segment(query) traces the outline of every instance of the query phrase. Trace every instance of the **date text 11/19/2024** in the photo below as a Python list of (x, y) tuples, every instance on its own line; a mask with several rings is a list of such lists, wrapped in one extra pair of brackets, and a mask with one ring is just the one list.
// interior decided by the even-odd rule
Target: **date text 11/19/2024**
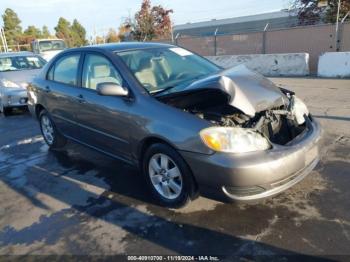
[(127, 260), (130, 261), (219, 261), (220, 259), (219, 257), (215, 256), (209, 256), (205, 255), (201, 256), (186, 256), (168, 255), (164, 256), (160, 255), (161, 256), (127, 256)]

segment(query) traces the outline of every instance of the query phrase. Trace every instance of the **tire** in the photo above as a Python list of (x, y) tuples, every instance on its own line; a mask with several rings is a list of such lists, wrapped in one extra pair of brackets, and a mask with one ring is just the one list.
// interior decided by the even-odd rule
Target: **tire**
[(3, 115), (6, 117), (10, 115), (12, 111), (12, 109), (11, 108), (3, 107), (2, 110)]
[(0, 113), (3, 113), (4, 117), (9, 116), (10, 112), (11, 114), (12, 109), (7, 107), (3, 107), (3, 105), (0, 101)]
[[(197, 197), (197, 187), (191, 171), (187, 164), (177, 151), (171, 147), (165, 144), (158, 143), (150, 146), (145, 153), (142, 162), (142, 170), (143, 175), (154, 198), (160, 205), (172, 208), (180, 208), (186, 206), (189, 202)], [(166, 157), (168, 160), (164, 161)]]
[(43, 137), (50, 150), (58, 150), (65, 146), (67, 142), (66, 138), (61, 135), (57, 129), (48, 112), (44, 109), (40, 112), (39, 117), (40, 129)]

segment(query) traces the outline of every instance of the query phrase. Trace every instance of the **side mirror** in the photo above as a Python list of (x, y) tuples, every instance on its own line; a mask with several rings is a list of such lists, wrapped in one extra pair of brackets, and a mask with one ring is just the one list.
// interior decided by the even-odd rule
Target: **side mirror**
[(97, 86), (97, 91), (99, 95), (106, 96), (116, 96), (125, 97), (129, 95), (129, 93), (128, 89), (117, 84), (113, 83), (106, 82), (104, 83), (99, 83)]

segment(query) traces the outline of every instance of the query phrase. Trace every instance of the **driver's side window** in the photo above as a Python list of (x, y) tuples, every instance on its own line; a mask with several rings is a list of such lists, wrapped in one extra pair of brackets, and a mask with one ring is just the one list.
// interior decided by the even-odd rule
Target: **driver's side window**
[(100, 55), (91, 54), (87, 54), (85, 58), (83, 70), (82, 85), (83, 87), (91, 89), (96, 90), (98, 83), (114, 83), (118, 85), (122, 86), (122, 79), (120, 75), (115, 68), (108, 59)]

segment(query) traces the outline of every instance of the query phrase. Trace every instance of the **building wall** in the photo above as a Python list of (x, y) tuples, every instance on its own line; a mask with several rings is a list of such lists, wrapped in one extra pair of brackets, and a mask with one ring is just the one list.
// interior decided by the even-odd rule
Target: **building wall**
[(330, 52), (335, 51), (335, 37), (334, 35), (335, 31), (334, 26), (330, 25), (321, 25), (323, 26), (300, 27), (287, 30), (279, 30), (267, 32), (266, 39), (266, 53), (284, 53), (288, 52), (292, 53), (297, 52), (305, 52), (309, 53), (310, 57), (310, 69), (314, 74), (317, 70), (317, 64), (319, 55), (325, 52)]
[(262, 53), (263, 43), (263, 33), (260, 32), (256, 33), (243, 34), (235, 35), (231, 35), (221, 36), (217, 37), (217, 55), (236, 54), (234, 55), (247, 54), (258, 54)]
[(342, 38), (341, 39), (341, 51), (350, 51), (350, 23), (346, 23), (348, 24), (344, 24), (344, 25), (341, 29)]
[(214, 38), (212, 37), (196, 37), (194, 38), (181, 38), (177, 40), (177, 44), (180, 46), (186, 47), (188, 49), (198, 53), (204, 56), (209, 56), (214, 54)]
[[(181, 37), (177, 39), (177, 44), (205, 56), (222, 55), (260, 54), (264, 53), (268, 54), (283, 53), (310, 53), (310, 72), (314, 75), (317, 71), (318, 57), (325, 52), (332, 52), (336, 51), (335, 42), (335, 25), (318, 25), (316, 26), (309, 26), (299, 27), (262, 32), (228, 35), (213, 37), (215, 36), (201, 37)], [(350, 23), (346, 23), (341, 26), (340, 47), (340, 51), (350, 51)]]

